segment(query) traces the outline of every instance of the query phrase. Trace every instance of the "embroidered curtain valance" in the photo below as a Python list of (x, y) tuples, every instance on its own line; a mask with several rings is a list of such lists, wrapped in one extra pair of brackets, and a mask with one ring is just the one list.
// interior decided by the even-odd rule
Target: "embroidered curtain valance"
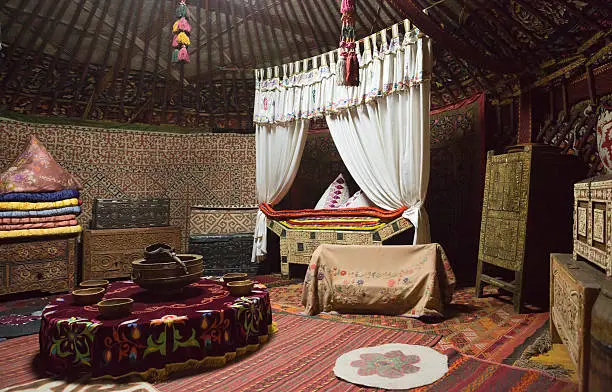
[(423, 64), (431, 60), (430, 48), (429, 39), (416, 28), (411, 28), (410, 22), (406, 20), (403, 27), (406, 33), (401, 36), (399, 23), (391, 27), (391, 40), (387, 40), (387, 29), (362, 39), (363, 49), (357, 46), (360, 69), (360, 85), (355, 87), (336, 85), (335, 66), (338, 56), (338, 50), (329, 52), (313, 58), (255, 71), (256, 86), (254, 116), (254, 123), (259, 124), (285, 123), (299, 119), (308, 119), (333, 114), (351, 107), (369, 102), (374, 99), (403, 90), (430, 78), (431, 64)]

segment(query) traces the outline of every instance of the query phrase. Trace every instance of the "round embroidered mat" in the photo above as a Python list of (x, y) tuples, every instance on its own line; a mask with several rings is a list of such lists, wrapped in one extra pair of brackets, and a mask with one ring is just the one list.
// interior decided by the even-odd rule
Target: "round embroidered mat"
[(337, 359), (334, 369), (335, 375), (351, 383), (365, 386), (389, 389), (408, 389), (430, 384), (441, 378), (448, 370), (448, 357), (428, 347), (415, 345), (397, 344), (386, 344), (378, 346), (362, 348), (345, 353)]

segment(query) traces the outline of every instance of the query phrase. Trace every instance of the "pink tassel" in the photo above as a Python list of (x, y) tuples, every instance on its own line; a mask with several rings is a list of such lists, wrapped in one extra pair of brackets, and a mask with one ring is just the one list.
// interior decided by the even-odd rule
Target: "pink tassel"
[(178, 35), (173, 35), (172, 43), (172, 47), (175, 48), (179, 47), (179, 44), (177, 39)]
[(355, 5), (354, 0), (342, 0), (340, 13), (344, 14), (348, 12), (354, 11), (355, 7)]
[(191, 27), (186, 18), (182, 17), (178, 22), (178, 29), (187, 33), (188, 34), (190, 34), (191, 30)]
[(189, 55), (186, 46), (183, 46), (179, 51), (178, 55), (178, 59), (179, 63), (180, 61), (188, 63), (190, 62)]

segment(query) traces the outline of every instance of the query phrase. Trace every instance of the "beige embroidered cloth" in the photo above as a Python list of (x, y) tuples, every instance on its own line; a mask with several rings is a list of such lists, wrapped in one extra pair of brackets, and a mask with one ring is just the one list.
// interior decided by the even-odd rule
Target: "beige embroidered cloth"
[(415, 317), (430, 315), (442, 316), (445, 304), (450, 303), (456, 280), (441, 245), (435, 243), (422, 245), (393, 245), (379, 246), (337, 245), (325, 244), (318, 247), (313, 254), (305, 277), (302, 302), (305, 307), (304, 314), (313, 315), (322, 312), (336, 311), (342, 313), (366, 313), (400, 315)]

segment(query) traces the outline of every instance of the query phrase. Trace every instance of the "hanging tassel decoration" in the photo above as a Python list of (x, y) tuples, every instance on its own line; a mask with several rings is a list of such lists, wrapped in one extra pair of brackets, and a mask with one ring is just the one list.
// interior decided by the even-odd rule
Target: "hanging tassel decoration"
[(340, 49), (339, 59), (336, 65), (336, 81), (338, 85), (351, 86), (359, 86), (359, 65), (356, 52), (355, 31), (355, 0), (342, 0), (341, 6), (342, 22), (341, 36), (339, 45)]
[(187, 49), (185, 45), (183, 45), (179, 51), (178, 53), (177, 60), (180, 62), (189, 63), (190, 59), (189, 60), (189, 55)]
[(172, 53), (172, 62), (177, 63), (189, 63), (189, 58), (188, 47), (191, 45), (189, 36), (191, 32), (191, 27), (188, 21), (190, 16), (185, 0), (180, 0), (175, 13), (178, 20), (173, 24), (172, 29), (173, 34), (172, 45), (174, 49)]

